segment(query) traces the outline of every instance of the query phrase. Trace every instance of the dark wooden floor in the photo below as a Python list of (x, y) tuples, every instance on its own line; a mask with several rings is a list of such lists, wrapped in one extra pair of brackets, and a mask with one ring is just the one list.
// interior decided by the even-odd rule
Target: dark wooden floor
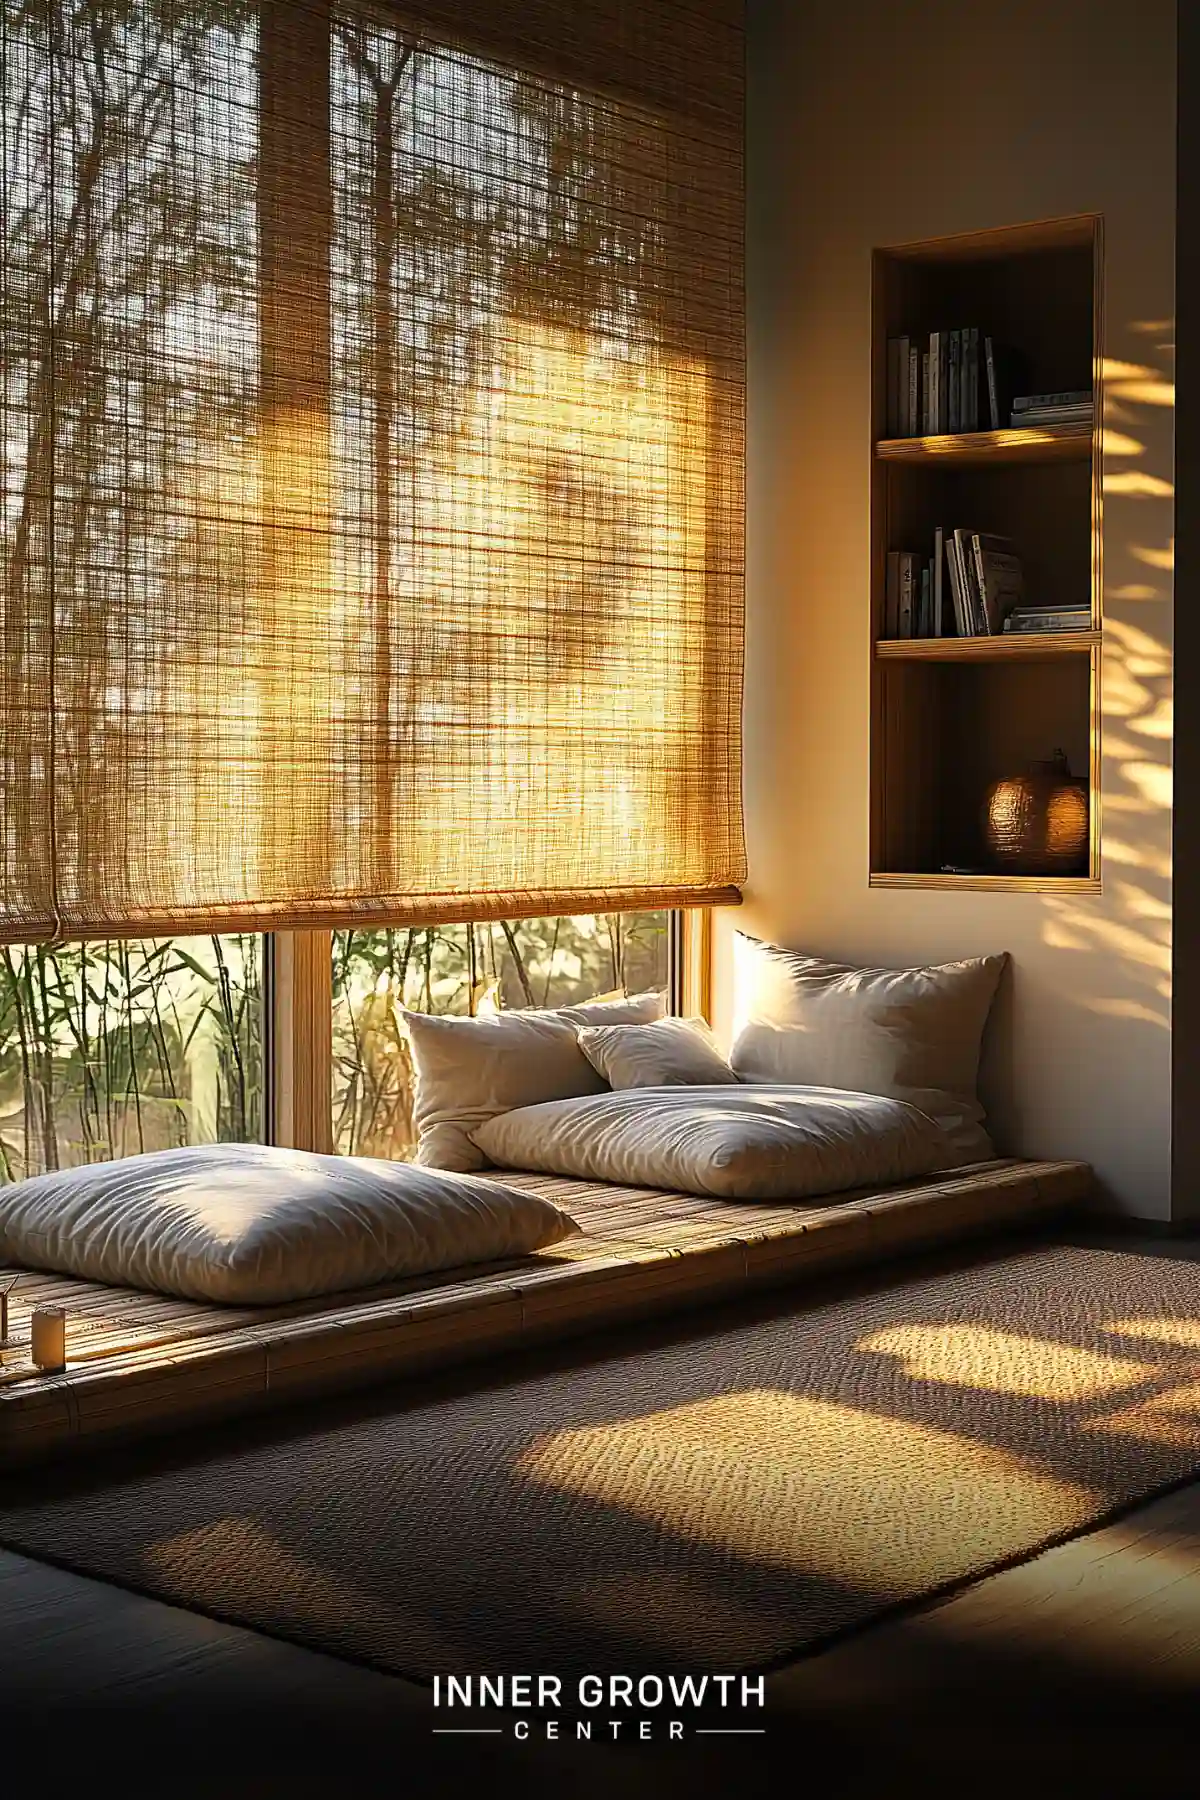
[[(788, 1794), (892, 1794), (1147, 1795), (1157, 1786), (1200, 1792), (1200, 1482), (1142, 1506), (1118, 1522), (936, 1603), (881, 1623), (767, 1677), (762, 1737), (581, 1745), (515, 1741), (508, 1721), (500, 1737), (437, 1738), (428, 1690), (0, 1551), (0, 1745), (20, 1745), (0, 1766), (6, 1785), (20, 1767), (22, 1791), (42, 1794), (253, 1795), (433, 1794), (497, 1784), (520, 1792), (607, 1796), (778, 1795), (783, 1770)], [(1197, 1245), (1121, 1242), (1148, 1255), (1196, 1256)]]

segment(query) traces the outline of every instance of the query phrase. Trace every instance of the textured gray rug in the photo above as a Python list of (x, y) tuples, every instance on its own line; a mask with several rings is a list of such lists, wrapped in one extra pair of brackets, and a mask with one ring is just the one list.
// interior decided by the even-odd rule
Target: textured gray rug
[(1031, 1552), (1188, 1473), (1200, 1460), (1200, 1269), (1188, 1262), (1087, 1249), (1052, 1247), (800, 1311), (760, 1311), (736, 1323), (572, 1365), (563, 1351), (546, 1370), (470, 1392), (462, 1376), (416, 1406), (379, 1398), (126, 1452), (82, 1467), (49, 1469), (0, 1487), (0, 1538), (9, 1545), (225, 1618), (403, 1673), (758, 1668), (894, 1605)]

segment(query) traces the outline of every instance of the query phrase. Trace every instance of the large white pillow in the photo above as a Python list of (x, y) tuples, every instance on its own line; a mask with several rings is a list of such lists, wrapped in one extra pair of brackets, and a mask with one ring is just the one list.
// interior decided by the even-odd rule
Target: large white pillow
[(475, 1137), (491, 1161), (510, 1168), (734, 1199), (773, 1201), (799, 1200), (924, 1176), (954, 1160), (952, 1150), (938, 1126), (912, 1106), (876, 1096), (805, 1087), (751, 1088), (722, 1086), (630, 1089), (534, 1106), (497, 1116), (476, 1131)]
[(719, 1050), (704, 1019), (667, 1017), (646, 1025), (624, 1024), (580, 1027), (577, 1043), (598, 1074), (613, 1089), (685, 1085), (706, 1086), (736, 1083), (738, 1079)]
[(982, 1036), (1005, 962), (1004, 954), (913, 968), (856, 967), (795, 953), (738, 933), (735, 962), (738, 1015), (744, 1021), (729, 1058), (740, 1079), (747, 1082), (802, 1083), (873, 1093), (909, 1102), (936, 1119), (954, 1144), (959, 1164), (994, 1156), (976, 1089)]
[(436, 1172), (381, 1160), (345, 1158), (261, 1145), (219, 1144), (167, 1150), (35, 1177), (0, 1191), (0, 1259), (9, 1263), (221, 1304), (273, 1304), (463, 1265), (522, 1256), (579, 1232), (575, 1221), (550, 1203), (492, 1180)]
[(647, 1023), (663, 1015), (663, 995), (650, 993), (616, 1001), (598, 1002), (554, 1010), (514, 1011), (472, 1018), (421, 1014), (400, 1009), (399, 1016), (409, 1041), (417, 1078), (413, 1119), (418, 1131), (417, 1162), (440, 1169), (467, 1172), (486, 1167), (486, 1159), (468, 1134), (495, 1114), (541, 1102), (602, 1091), (605, 1085), (579, 1048), (577, 1034), (579, 1026), (619, 1023)]

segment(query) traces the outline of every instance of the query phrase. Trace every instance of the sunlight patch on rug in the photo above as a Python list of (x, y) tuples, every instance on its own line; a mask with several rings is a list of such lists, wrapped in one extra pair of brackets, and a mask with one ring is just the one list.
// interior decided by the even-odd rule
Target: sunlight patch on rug
[(942, 1325), (904, 1324), (886, 1327), (859, 1340), (856, 1349), (896, 1357), (906, 1375), (915, 1380), (954, 1384), (984, 1392), (1011, 1394), (1056, 1401), (1078, 1401), (1139, 1384), (1157, 1375), (1158, 1365), (972, 1323), (956, 1322)]
[(515, 1468), (533, 1483), (595, 1501), (731, 1556), (834, 1579), (880, 1595), (899, 1595), (917, 1585), (934, 1585), (1015, 1554), (1031, 1542), (1079, 1528), (1097, 1509), (1095, 1492), (1042, 1472), (1018, 1455), (947, 1431), (797, 1394), (752, 1388), (613, 1423), (559, 1432), (542, 1438), (519, 1457)]

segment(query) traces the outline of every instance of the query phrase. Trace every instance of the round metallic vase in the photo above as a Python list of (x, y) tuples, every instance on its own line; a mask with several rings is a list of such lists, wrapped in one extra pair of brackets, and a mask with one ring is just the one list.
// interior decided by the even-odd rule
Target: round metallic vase
[(1024, 875), (1076, 875), (1086, 873), (1088, 860), (1089, 822), (1088, 788), (1085, 779), (1071, 775), (1066, 756), (1060, 750), (1049, 760), (1032, 764), (1024, 773), (994, 782), (987, 792), (983, 819), (984, 839), (990, 861), (999, 872)]

